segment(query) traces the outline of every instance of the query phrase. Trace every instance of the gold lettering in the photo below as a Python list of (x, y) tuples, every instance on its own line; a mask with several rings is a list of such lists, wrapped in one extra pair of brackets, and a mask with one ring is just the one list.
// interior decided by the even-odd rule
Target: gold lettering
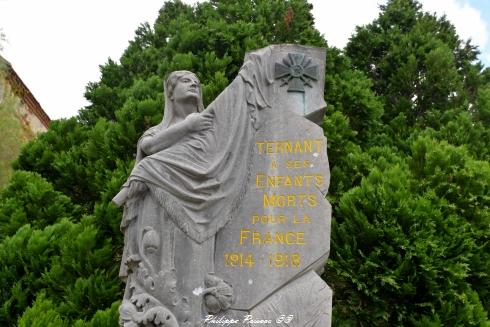
[(311, 187), (311, 179), (314, 177), (311, 175), (305, 175), (304, 178), (306, 179), (306, 183), (307, 187)]
[(277, 206), (280, 207), (284, 207), (286, 204), (286, 197), (284, 195), (280, 195), (276, 197), (277, 199)]
[(300, 201), (299, 206), (302, 207), (304, 206), (304, 201), (306, 197), (306, 195), (304, 194), (299, 194), (299, 200), (300, 198), (299, 203)]
[(298, 219), (298, 218), (295, 214), (293, 217), (293, 224), (303, 224), (310, 223), (311, 221), (310, 217), (308, 215), (304, 215), (302, 219), (303, 220)]
[(321, 152), (321, 148), (322, 140), (320, 139), (316, 139), (318, 140), (313, 140), (317, 146), (317, 153), (320, 153)]
[(299, 161), (295, 160), (288, 160), (286, 163), (286, 168), (291, 169), (297, 168), (297, 162)]
[(277, 180), (282, 176), (267, 176), (267, 187), (276, 187), (277, 183)]
[(299, 245), (305, 245), (304, 236), (304, 232), (297, 232), (296, 235), (296, 244)]
[(315, 194), (278, 194), (274, 193), (270, 194), (264, 193), (263, 196), (263, 208), (274, 207), (301, 207), (308, 206), (313, 207), (318, 205), (317, 198)]
[(240, 245), (243, 245), (244, 239), (245, 241), (248, 237), (248, 234), (251, 232), (250, 229), (241, 229), (240, 232)]
[(276, 153), (282, 154), (297, 153), (312, 153), (316, 147), (317, 152), (321, 152), (321, 145), (323, 141), (322, 139), (311, 140), (310, 138), (305, 140), (298, 140), (290, 141), (292, 140), (278, 141), (256, 141), (257, 149), (259, 154), (268, 154), (268, 155)]
[(263, 207), (265, 208), (272, 207), (270, 206), (274, 207), (276, 202), (276, 198), (275, 194), (271, 194), (270, 196), (266, 193), (264, 193), (263, 196)]
[(315, 194), (309, 194), (308, 198), (308, 202), (309, 206), (314, 207), (318, 205), (318, 203), (317, 198)]
[(324, 176), (322, 175), (315, 175), (315, 183), (317, 187), (323, 187), (324, 185)]
[(266, 144), (266, 148), (267, 154), (270, 154), (275, 152), (274, 149), (273, 145), (275, 144), (271, 142), (267, 142)]
[(295, 144), (295, 153), (302, 153), (303, 151), (301, 144), (298, 140)]
[(276, 238), (275, 236), (276, 244), (282, 244), (280, 245), (284, 244), (284, 235), (285, 234), (281, 233), (276, 232)]
[(304, 232), (285, 231), (281, 231), (271, 232), (269, 231), (261, 233), (260, 231), (253, 231), (247, 230), (247, 237), (242, 240), (248, 239), (248, 233), (252, 233), (252, 237), (251, 241), (251, 245), (257, 246), (266, 245), (305, 245)]
[(304, 152), (308, 152), (310, 153), (312, 152), (312, 148), (313, 142), (312, 140), (305, 140), (304, 143)]
[(254, 214), (256, 215), (252, 215), (252, 224), (258, 224), (256, 223), (267, 224), (282, 224), (286, 223), (287, 219), (286, 216), (282, 215), (276, 215), (278, 216), (272, 215), (262, 215)]
[(272, 237), (271, 238), (270, 232), (266, 232), (265, 235), (263, 242), (264, 245), (271, 245), (273, 244)]
[(262, 149), (265, 143), (266, 142), (259, 142), (257, 141), (256, 143), (258, 147), (258, 152), (259, 154), (263, 154), (263, 149)]
[(265, 187), (263, 179), (264, 179), (266, 175), (262, 173), (258, 173), (256, 176), (256, 187), (259, 188), (263, 188)]
[(252, 234), (252, 245), (255, 245), (256, 243), (256, 241), (259, 245), (261, 241), (260, 234), (259, 232), (255, 232), (255, 230)]
[(300, 187), (304, 186), (311, 187), (315, 185), (318, 187), (324, 187), (324, 176), (322, 175), (266, 175), (263, 173), (258, 173), (256, 176), (256, 188), (268, 188), (291, 187)]
[[(297, 233), (291, 232), (287, 232), (286, 235), (286, 244), (289, 245), (297, 244), (296, 239)], [(292, 239), (294, 240), (290, 240), (290, 236)]]

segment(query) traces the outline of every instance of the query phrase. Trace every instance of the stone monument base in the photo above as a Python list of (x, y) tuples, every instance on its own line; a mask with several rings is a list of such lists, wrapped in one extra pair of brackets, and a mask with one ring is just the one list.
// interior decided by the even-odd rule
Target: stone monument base
[(245, 311), (229, 310), (225, 314), (214, 316), (207, 316), (204, 321), (203, 326), (213, 326), (217, 327), (232, 326), (245, 326), (249, 327), (268, 326), (281, 327), (279, 326), (298, 327), (322, 327), (331, 325), (332, 290), (314, 271), (310, 271), (280, 289), (250, 311)]

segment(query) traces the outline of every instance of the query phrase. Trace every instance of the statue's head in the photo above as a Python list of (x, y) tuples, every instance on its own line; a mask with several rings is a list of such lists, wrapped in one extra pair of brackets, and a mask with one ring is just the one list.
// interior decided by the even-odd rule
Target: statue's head
[[(194, 73), (184, 70), (171, 72), (165, 83), (165, 112), (164, 123), (165, 127), (171, 126), (174, 115), (183, 115), (185, 116), (193, 112), (200, 112), (204, 110), (202, 99), (202, 91), (200, 82), (198, 78)], [(191, 104), (190, 108), (191, 108), (190, 112), (178, 113), (175, 111), (182, 110), (189, 110), (189, 104)]]
[(196, 111), (203, 111), (202, 100), (202, 95), (200, 82), (197, 76), (193, 73), (189, 71), (183, 70), (181, 71), (175, 71), (170, 74), (167, 79), (165, 83), (166, 96), (172, 101), (195, 101), (197, 107)]

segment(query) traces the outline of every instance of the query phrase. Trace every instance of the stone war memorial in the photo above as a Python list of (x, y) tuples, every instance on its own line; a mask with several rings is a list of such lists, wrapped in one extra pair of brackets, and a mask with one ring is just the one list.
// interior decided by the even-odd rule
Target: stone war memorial
[(146, 131), (138, 141), (136, 163), (129, 177), (112, 202), (125, 207), (121, 225), (125, 243), (119, 274), (126, 283), (123, 301), (119, 309), (121, 326), (330, 326), (332, 291), (320, 277), (329, 254), (331, 207), (325, 198), (330, 180), (326, 140), (318, 124), (322, 121), (326, 105), (323, 96), (325, 69), (325, 49), (294, 45), (273, 45), (246, 54), (243, 65), (235, 79), (207, 108), (203, 107), (199, 80), (194, 73), (186, 71), (172, 72), (165, 83), (165, 112), (162, 122)]

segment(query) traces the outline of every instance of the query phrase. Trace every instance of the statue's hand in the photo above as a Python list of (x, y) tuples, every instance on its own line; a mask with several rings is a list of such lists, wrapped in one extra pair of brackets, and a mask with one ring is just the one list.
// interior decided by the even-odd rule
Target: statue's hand
[(184, 122), (186, 123), (187, 130), (190, 132), (198, 132), (210, 129), (213, 127), (213, 120), (214, 116), (212, 112), (208, 111), (208, 112), (197, 114), (192, 114), (187, 117)]

